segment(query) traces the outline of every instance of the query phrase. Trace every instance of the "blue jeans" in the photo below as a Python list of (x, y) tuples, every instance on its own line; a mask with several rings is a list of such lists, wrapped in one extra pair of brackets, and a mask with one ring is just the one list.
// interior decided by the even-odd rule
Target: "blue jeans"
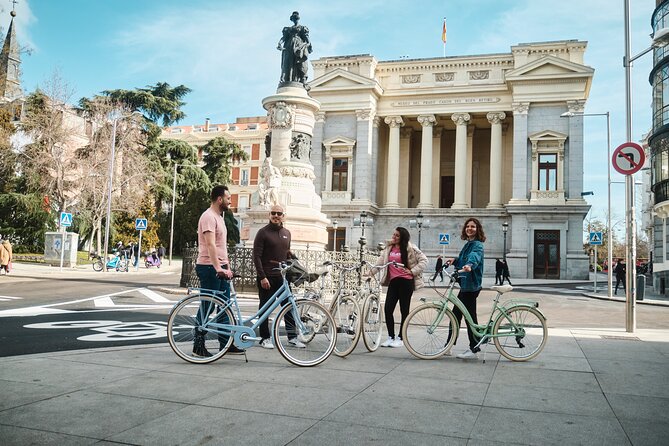
[[(218, 276), (213, 265), (206, 265), (196, 264), (195, 269), (200, 281), (200, 288), (211, 290), (224, 292), (224, 300), (227, 301), (230, 295), (230, 286), (227, 279), (222, 278)], [(211, 312), (211, 303), (207, 302), (202, 302), (198, 311), (196, 318), (196, 322), (201, 325), (206, 317)], [(212, 321), (216, 323), (229, 324), (230, 322), (227, 313), (222, 312)], [(224, 346), (227, 342), (229, 336), (223, 335), (219, 335), (219, 342)]]

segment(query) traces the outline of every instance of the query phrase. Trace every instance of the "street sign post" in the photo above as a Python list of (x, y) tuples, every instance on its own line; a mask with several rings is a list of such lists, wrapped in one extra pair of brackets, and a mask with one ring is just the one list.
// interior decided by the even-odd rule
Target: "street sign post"
[(66, 237), (67, 232), (66, 228), (72, 225), (72, 213), (62, 212), (60, 214), (60, 225), (62, 228), (62, 240), (60, 252), (60, 270), (62, 271), (64, 260), (64, 256)]
[(598, 292), (597, 291), (597, 271), (598, 265), (597, 258), (598, 260), (597, 253), (597, 246), (602, 245), (603, 236), (602, 232), (589, 232), (589, 241), (590, 245), (594, 246), (594, 293)]
[(135, 271), (138, 271), (141, 256), (142, 232), (147, 229), (147, 219), (143, 218), (136, 218), (135, 224), (135, 228), (139, 231), (139, 240), (138, 244), (137, 257), (135, 260), (136, 264)]
[(446, 255), (445, 254), (445, 250), (446, 246), (450, 244), (450, 234), (446, 233), (439, 233), (438, 235), (439, 241), (439, 243), (442, 247), (442, 256)]

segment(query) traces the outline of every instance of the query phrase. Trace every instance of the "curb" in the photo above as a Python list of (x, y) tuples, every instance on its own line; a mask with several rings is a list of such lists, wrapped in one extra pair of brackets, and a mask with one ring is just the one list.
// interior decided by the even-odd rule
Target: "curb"
[[(603, 296), (590, 293), (581, 293), (583, 296), (594, 299), (608, 301), (623, 303), (626, 303), (626, 299), (620, 298), (610, 298), (607, 296)], [(669, 301), (665, 302), (665, 301), (652, 300), (648, 299), (638, 300), (637, 299), (636, 304), (655, 306), (669, 307)]]

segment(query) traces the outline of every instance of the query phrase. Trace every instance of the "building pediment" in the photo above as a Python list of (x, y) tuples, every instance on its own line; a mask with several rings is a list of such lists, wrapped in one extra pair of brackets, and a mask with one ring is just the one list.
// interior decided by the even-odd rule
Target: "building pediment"
[(544, 131), (537, 132), (530, 135), (527, 137), (532, 141), (537, 141), (541, 140), (546, 141), (550, 140), (561, 141), (565, 141), (568, 135), (552, 130), (542, 130)]
[(343, 90), (375, 90), (378, 95), (382, 94), (382, 89), (375, 80), (353, 73), (341, 68), (338, 68), (316, 79), (309, 83), (312, 91)]
[(565, 60), (552, 55), (548, 55), (541, 58), (514, 69), (507, 72), (505, 77), (507, 81), (532, 80), (540, 80), (552, 78), (556, 79), (568, 77), (592, 77), (594, 73), (594, 69), (586, 66)]

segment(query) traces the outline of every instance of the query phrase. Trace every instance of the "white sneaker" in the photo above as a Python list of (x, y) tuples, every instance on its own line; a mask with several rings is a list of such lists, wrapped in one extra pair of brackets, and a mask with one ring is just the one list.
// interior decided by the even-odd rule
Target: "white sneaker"
[(385, 341), (379, 346), (384, 347), (391, 347), (394, 340), (392, 337), (388, 337), (386, 341)]
[(289, 344), (295, 348), (306, 348), (306, 345), (300, 341), (296, 338), (293, 338), (288, 341)]
[(259, 345), (263, 348), (268, 349), (274, 349), (274, 345), (272, 343), (270, 339), (262, 339)]
[(395, 348), (403, 347), (403, 340), (398, 337), (396, 337), (390, 345), (390, 347)]
[(460, 359), (478, 359), (478, 355), (470, 350), (471, 349), (469, 349), (462, 353), (457, 355), (456, 357)]

